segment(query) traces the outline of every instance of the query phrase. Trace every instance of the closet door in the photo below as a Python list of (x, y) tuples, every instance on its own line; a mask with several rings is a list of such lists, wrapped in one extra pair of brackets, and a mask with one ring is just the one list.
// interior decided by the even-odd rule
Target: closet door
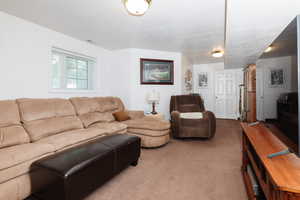
[(238, 109), (237, 102), (237, 88), (236, 73), (235, 71), (227, 70), (229, 71), (225, 70), (224, 71), (216, 72), (215, 75), (215, 114), (217, 118), (230, 119), (236, 119), (237, 117), (237, 107)]
[(222, 70), (222, 72), (216, 72), (215, 75), (215, 114), (217, 118), (226, 118), (226, 109), (225, 111), (226, 103), (226, 85), (225, 87), (226, 82), (225, 78), (225, 74)]

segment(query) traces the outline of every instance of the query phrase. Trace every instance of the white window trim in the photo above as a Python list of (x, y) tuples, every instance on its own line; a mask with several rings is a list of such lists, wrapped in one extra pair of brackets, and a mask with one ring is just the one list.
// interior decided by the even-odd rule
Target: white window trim
[[(48, 93), (64, 93), (73, 94), (80, 93), (93, 94), (97, 93), (97, 79), (96, 74), (98, 73), (98, 69), (97, 65), (98, 63), (96, 58), (92, 57), (82, 54), (71, 51), (66, 50), (56, 47), (52, 47), (50, 53), (50, 59), (49, 76)], [(92, 81), (93, 85), (93, 89), (82, 90), (76, 89), (56, 89), (52, 88), (52, 72), (53, 74), (52, 65), (52, 56), (53, 52), (56, 52), (66, 54), (72, 56), (77, 56), (85, 59), (94, 61), (95, 65), (93, 69)]]

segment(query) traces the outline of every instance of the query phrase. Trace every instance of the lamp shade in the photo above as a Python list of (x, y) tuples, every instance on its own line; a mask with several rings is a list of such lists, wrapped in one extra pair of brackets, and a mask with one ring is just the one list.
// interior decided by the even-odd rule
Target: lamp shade
[(147, 96), (147, 101), (150, 103), (154, 103), (152, 102), (158, 103), (160, 99), (160, 95), (159, 92), (154, 91), (150, 92)]

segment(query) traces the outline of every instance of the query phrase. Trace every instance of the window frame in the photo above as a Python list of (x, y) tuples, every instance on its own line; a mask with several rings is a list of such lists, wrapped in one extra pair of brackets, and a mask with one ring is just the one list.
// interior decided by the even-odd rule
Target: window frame
[[(82, 54), (69, 51), (55, 47), (52, 47), (51, 51), (50, 66), (49, 89), (49, 93), (96, 93), (96, 85), (97, 63), (97, 59), (93, 57), (87, 56)], [(87, 89), (67, 88), (66, 87), (66, 83), (68, 79), (67, 70), (66, 59), (69, 55), (70, 58), (74, 58), (78, 63), (78, 60), (86, 61), (88, 63), (87, 72)], [(58, 55), (64, 58), (60, 60), (65, 63), (59, 65), (64, 66), (60, 69), (63, 77), (59, 80), (63, 86), (64, 87), (58, 88), (53, 88), (53, 83), (52, 85), (53, 77), (53, 65), (52, 63), (54, 54)], [(80, 79), (75, 79), (76, 81)]]

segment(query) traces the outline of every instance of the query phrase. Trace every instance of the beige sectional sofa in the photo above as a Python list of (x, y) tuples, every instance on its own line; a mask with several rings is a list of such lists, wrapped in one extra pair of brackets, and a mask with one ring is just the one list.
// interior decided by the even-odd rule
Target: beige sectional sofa
[(131, 133), (142, 137), (142, 145), (149, 147), (159, 146), (168, 142), (169, 138), (170, 126), (169, 122), (152, 119), (148, 119), (141, 111), (128, 111), (129, 115), (131, 119), (122, 123), (115, 121), (112, 113), (125, 110), (123, 103), (119, 98), (113, 97), (104, 97), (90, 98), (80, 97), (82, 98), (60, 99), (20, 99), (16, 100), (0, 101), (0, 199), (11, 200), (22, 200), (47, 183), (51, 178), (31, 166), (34, 161), (61, 151), (110, 134), (131, 132)]

